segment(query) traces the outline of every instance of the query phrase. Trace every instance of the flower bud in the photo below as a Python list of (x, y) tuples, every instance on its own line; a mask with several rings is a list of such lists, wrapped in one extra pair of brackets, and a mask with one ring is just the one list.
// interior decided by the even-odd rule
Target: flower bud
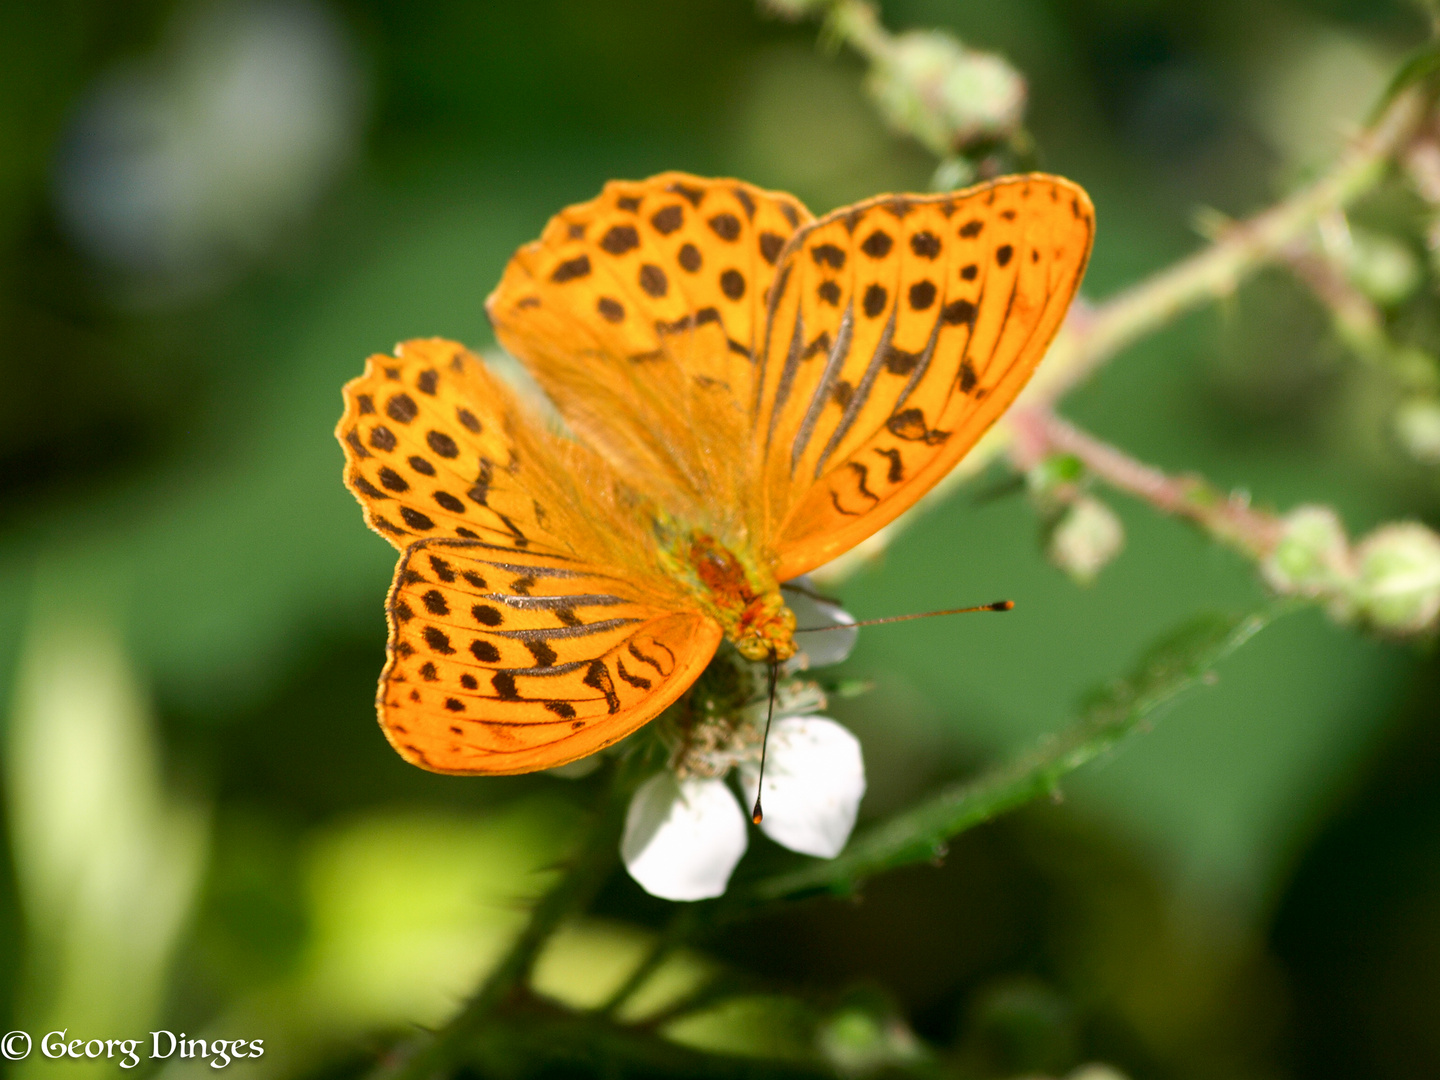
[(1343, 525), (1336, 512), (1327, 506), (1309, 505), (1298, 507), (1285, 516), (1283, 535), (1273, 551), (1260, 564), (1261, 573), (1268, 585), (1280, 594), (1313, 597), (1331, 595), (1344, 587), (1355, 574)]
[(1402, 522), (1381, 527), (1364, 539), (1355, 550), (1358, 576), (1350, 592), (1351, 611), (1379, 630), (1399, 635), (1420, 633), (1433, 629), (1440, 611), (1440, 536), (1417, 522)]
[(841, 1073), (848, 1076), (860, 1076), (898, 1066), (911, 1065), (925, 1058), (924, 1047), (900, 1018), (858, 1004), (843, 1008), (821, 1023), (817, 1031), (817, 1044), (823, 1056)]
[(1125, 539), (1123, 526), (1117, 516), (1105, 504), (1090, 496), (1081, 496), (1067, 509), (1051, 531), (1047, 552), (1051, 562), (1064, 571), (1078, 584), (1089, 585), (1102, 568), (1116, 557), (1123, 548)]
[(1411, 296), (1421, 282), (1422, 270), (1419, 261), (1409, 247), (1392, 236), (1352, 226), (1350, 230), (1350, 245), (1345, 270), (1351, 283), (1377, 303), (1388, 307), (1399, 303)]
[(867, 85), (884, 117), (896, 128), (912, 135), (942, 159), (978, 143), (1004, 140), (1014, 133), (1022, 121), (1028, 92), (1023, 77), (999, 55), (968, 49), (952, 36), (942, 31), (912, 31), (896, 37), (891, 54), (876, 62)]
[(1396, 437), (1408, 454), (1417, 461), (1427, 465), (1440, 465), (1440, 400), (1428, 397), (1416, 397), (1405, 402), (1397, 410), (1393, 420)]
[(1068, 487), (1077, 483), (1084, 478), (1085, 468), (1080, 459), (1071, 454), (1050, 454), (1025, 473), (1026, 486), (1032, 496), (1043, 500), (1055, 496)]

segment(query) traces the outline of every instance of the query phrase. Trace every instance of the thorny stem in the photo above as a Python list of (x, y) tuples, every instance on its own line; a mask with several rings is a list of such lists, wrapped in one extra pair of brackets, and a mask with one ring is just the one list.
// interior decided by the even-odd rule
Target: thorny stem
[(372, 1080), (428, 1080), (432, 1077), (449, 1075), (465, 1055), (468, 1043), (487, 1023), (496, 1009), (528, 982), (541, 949), (564, 920), (587, 907), (616, 864), (621, 822), (631, 787), (625, 761), (618, 764), (590, 824), (575, 846), (573, 858), (556, 884), (536, 904), (524, 929), (459, 1013), (407, 1055), (393, 1055), (374, 1072)]
[(1011, 452), (1018, 466), (1026, 470), (1053, 454), (1069, 454), (1079, 460), (1087, 470), (1110, 486), (1139, 498), (1161, 511), (1193, 521), (1216, 538), (1257, 561), (1269, 556), (1282, 536), (1283, 524), (1274, 514), (1252, 508), (1245, 497), (1220, 491), (1201, 477), (1193, 475), (1175, 477), (1136, 460), (1046, 410), (1016, 407), (1010, 415), (1013, 438)]
[(848, 44), (872, 64), (883, 62), (892, 55), (894, 48), (893, 36), (885, 28), (881, 22), (875, 5), (864, 0), (835, 0), (826, 18), (826, 28), (829, 33)]
[(1313, 250), (1302, 250), (1289, 255), (1288, 262), (1293, 273), (1311, 289), (1328, 310), (1337, 334), (1350, 350), (1363, 361), (1389, 372), (1403, 388), (1415, 391), (1434, 391), (1440, 384), (1435, 365), (1422, 351), (1395, 343), (1386, 330), (1384, 317), (1373, 301), (1348, 281), (1333, 259)]
[(674, 916), (666, 927), (655, 939), (648, 953), (597, 1011), (604, 1016), (614, 1017), (633, 996), (670, 956), (678, 944), (687, 938), (693, 929), (696, 909), (692, 906), (685, 906)]
[(1423, 121), (1429, 101), (1416, 90), (1400, 93), (1371, 128), (1362, 133), (1327, 174), (1261, 213), (1230, 228), (1210, 246), (1092, 308), (1076, 307), (1022, 399), (1033, 408), (1053, 405), (1116, 353), (1200, 304), (1229, 295), (1250, 272), (1281, 257), (1325, 215), (1346, 206), (1373, 188)]

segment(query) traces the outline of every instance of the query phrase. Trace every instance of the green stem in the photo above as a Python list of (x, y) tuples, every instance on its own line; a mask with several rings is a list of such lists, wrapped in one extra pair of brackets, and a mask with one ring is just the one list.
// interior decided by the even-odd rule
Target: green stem
[(680, 909), (653, 943), (651, 949), (621, 985), (599, 1009), (599, 1014), (613, 1017), (669, 957), (676, 946), (688, 937), (693, 927), (695, 908), (690, 905)]
[(618, 765), (591, 822), (578, 841), (573, 857), (559, 881), (535, 904), (526, 925), (499, 963), (488, 973), (482, 984), (454, 1017), (406, 1055), (377, 1069), (372, 1080), (421, 1080), (448, 1075), (466, 1054), (468, 1045), (500, 1005), (528, 983), (540, 951), (562, 922), (587, 907), (615, 866), (625, 807), (633, 785), (629, 781), (629, 771), (623, 762)]
[(708, 1080), (802, 1080), (836, 1075), (819, 1061), (783, 1061), (688, 1048), (660, 1037), (647, 1029), (618, 1026), (598, 1017), (552, 1011), (537, 1002), (506, 1017), (505, 1024), (490, 1024), (474, 1039), (466, 1062), (481, 1076), (550, 1075), (669, 1076)]
[(1053, 453), (1072, 455), (1090, 473), (1112, 487), (1144, 501), (1161, 512), (1193, 521), (1216, 539), (1258, 562), (1271, 555), (1284, 534), (1284, 523), (1272, 513), (1251, 507), (1247, 498), (1223, 492), (1198, 475), (1171, 476), (1082, 431), (1051, 412), (1016, 406), (1008, 419), (1013, 433), (1011, 456), (1019, 469), (1028, 470)]
[(1189, 627), (1142, 664), (1131, 678), (1114, 684), (1067, 730), (1046, 738), (1024, 756), (972, 782), (951, 786), (919, 805), (865, 831), (835, 860), (809, 862), (800, 868), (761, 879), (748, 889), (742, 899), (759, 903), (822, 893), (849, 894), (870, 876), (905, 865), (943, 858), (948, 841), (959, 833), (1038, 798), (1053, 794), (1060, 779), (1114, 747), (1161, 707), (1207, 678), (1215, 665), (1250, 639), (1283, 609), (1278, 608), (1241, 618), (1209, 619)]
[(884, 28), (875, 5), (864, 0), (835, 0), (826, 17), (826, 32), (845, 42), (873, 65), (884, 61), (890, 57), (894, 47), (893, 36)]
[(1232, 293), (1243, 278), (1261, 266), (1277, 260), (1325, 214), (1347, 206), (1375, 186), (1423, 120), (1430, 102), (1414, 89), (1397, 95), (1372, 127), (1365, 131), (1327, 174), (1258, 215), (1227, 230), (1217, 242), (1089, 310), (1074, 312), (1026, 392), (1025, 402), (1038, 407), (1055, 403), (1109, 358), (1191, 308)]
[(1414, 392), (1434, 393), (1440, 385), (1434, 361), (1421, 350), (1395, 342), (1388, 331), (1383, 314), (1374, 302), (1347, 281), (1342, 271), (1330, 260), (1313, 252), (1300, 252), (1291, 256), (1290, 264), (1297, 277), (1307, 285), (1328, 310), (1337, 336), (1362, 361), (1389, 374), (1401, 388)]

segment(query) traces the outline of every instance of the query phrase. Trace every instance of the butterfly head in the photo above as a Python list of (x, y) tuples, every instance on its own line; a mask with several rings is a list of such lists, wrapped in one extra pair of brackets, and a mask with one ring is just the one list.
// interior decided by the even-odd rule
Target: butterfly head
[(740, 654), (750, 661), (775, 661), (789, 659), (797, 651), (794, 639), (795, 618), (777, 590), (756, 597), (742, 610), (734, 628), (726, 628)]

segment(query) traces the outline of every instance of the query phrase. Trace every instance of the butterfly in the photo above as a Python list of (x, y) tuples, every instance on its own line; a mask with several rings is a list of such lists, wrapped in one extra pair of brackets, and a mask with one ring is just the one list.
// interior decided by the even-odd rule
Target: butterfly
[(389, 643), (376, 706), (383, 733), (403, 758), (432, 772), (508, 775), (551, 767), (597, 752), (657, 716), (692, 684), (727, 637), (748, 660), (782, 660), (795, 653), (795, 623), (779, 585), (840, 555), (895, 518), (945, 475), (1012, 402), (1043, 356), (1077, 290), (1091, 251), (1095, 212), (1084, 190), (1064, 179), (1039, 173), (1007, 177), (952, 194), (880, 196), (815, 218), (796, 198), (736, 181), (669, 172), (638, 182), (609, 182), (596, 200), (566, 208), (512, 258), (485, 306), (498, 339), (551, 398), (568, 432), (544, 421), (464, 346), (440, 339), (408, 340), (346, 385), (338, 435), (346, 457), (345, 478), (371, 526), (401, 551), (387, 603)]

